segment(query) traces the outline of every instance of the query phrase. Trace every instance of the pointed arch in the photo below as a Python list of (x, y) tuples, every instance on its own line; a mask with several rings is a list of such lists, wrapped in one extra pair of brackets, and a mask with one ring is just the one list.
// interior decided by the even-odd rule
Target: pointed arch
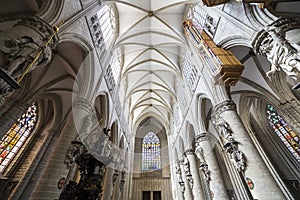
[(160, 148), (161, 148), (160, 144), (160, 140), (155, 133), (151, 132), (150, 132), (143, 138), (142, 145), (142, 171), (155, 170), (160, 170), (161, 168), (161, 152)]

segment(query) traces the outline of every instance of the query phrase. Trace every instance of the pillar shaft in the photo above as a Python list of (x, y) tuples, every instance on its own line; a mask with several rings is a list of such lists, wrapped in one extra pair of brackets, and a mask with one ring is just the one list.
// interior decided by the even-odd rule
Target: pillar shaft
[(284, 195), (276, 183), (272, 175), (266, 166), (264, 162), (252, 141), (245, 128), (236, 111), (235, 104), (231, 101), (226, 101), (219, 104), (215, 107), (215, 111), (216, 115), (220, 117), (227, 122), (233, 134), (232, 135), (235, 140), (239, 143), (238, 147), (244, 154), (246, 158), (246, 168), (244, 172), (244, 178), (249, 177), (253, 182), (255, 186), (251, 192), (254, 198), (261, 199), (285, 199)]
[(190, 165), (190, 170), (193, 180), (193, 186), (192, 191), (194, 198), (194, 200), (204, 200), (204, 194), (202, 189), (201, 184), (198, 167), (197, 166), (196, 158), (193, 150), (190, 150), (185, 153), (189, 161)]
[(105, 180), (103, 187), (103, 193), (102, 198), (103, 200), (107, 199), (111, 199), (112, 194), (113, 190), (113, 178), (114, 170), (111, 168), (107, 168)]
[(179, 160), (180, 168), (182, 173), (182, 177), (184, 184), (185, 188), (184, 195), (184, 199), (186, 199), (193, 200), (193, 196), (192, 191), (190, 187), (190, 185), (187, 178), (185, 172), (184, 174), (185, 170), (184, 163), (182, 159), (180, 162)]
[(214, 200), (218, 200), (229, 199), (225, 184), (216, 157), (211, 144), (206, 135), (207, 134), (203, 134), (202, 136), (198, 138), (197, 143), (201, 146), (202, 150), (202, 155), (199, 156), (200, 162), (201, 163), (206, 163), (209, 171), (200, 171), (203, 178), (208, 186), (209, 190), (210, 190)]

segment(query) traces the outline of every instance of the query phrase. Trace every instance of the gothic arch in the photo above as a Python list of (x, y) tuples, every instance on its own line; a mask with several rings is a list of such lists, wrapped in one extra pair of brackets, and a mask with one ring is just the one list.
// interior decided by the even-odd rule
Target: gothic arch
[(178, 153), (177, 156), (178, 154), (178, 158), (179, 160), (183, 159), (183, 155), (185, 151), (184, 141), (182, 137), (183, 136), (179, 136), (179, 137), (176, 144), (177, 146)]
[[(100, 94), (100, 95), (96, 97), (95, 102), (95, 109), (97, 117), (98, 122), (101, 128), (104, 128), (108, 126), (109, 114), (109, 105), (108, 98), (106, 93), (102, 94)], [(114, 141), (116, 140), (111, 140)]]
[(119, 140), (120, 140), (119, 135), (118, 125), (117, 121), (114, 121), (111, 126), (110, 129), (111, 129), (110, 132), (111, 136), (110, 134), (110, 139), (112, 142), (113, 143), (117, 146), (120, 147)]
[(184, 136), (185, 140), (184, 143), (185, 141), (185, 149), (184, 149), (185, 151), (190, 149), (194, 149), (194, 142), (196, 133), (195, 132), (194, 126), (188, 121), (186, 123), (186, 127)]
[(209, 121), (211, 118), (212, 108), (213, 108), (211, 100), (209, 98), (208, 99), (206, 95), (203, 94), (198, 96), (197, 106), (197, 110), (196, 115), (198, 120), (199, 132), (200, 133), (205, 133), (208, 131), (209, 125)]
[(54, 1), (48, 0), (44, 1), (46, 0), (42, 1), (38, 1), (42, 3), (41, 4), (39, 7), (39, 10), (37, 11), (37, 15), (44, 20), (50, 24), (54, 25), (58, 23), (61, 16), (62, 11), (65, 3), (65, 0), (60, 0)]

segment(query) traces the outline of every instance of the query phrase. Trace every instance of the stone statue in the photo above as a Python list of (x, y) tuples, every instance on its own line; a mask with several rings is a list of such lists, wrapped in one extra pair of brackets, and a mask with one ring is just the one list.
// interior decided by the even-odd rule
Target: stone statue
[(206, 162), (202, 162), (200, 165), (199, 169), (201, 170), (204, 176), (204, 178), (208, 183), (211, 179), (210, 174), (210, 169), (209, 171), (208, 164)]
[(227, 140), (233, 140), (232, 133), (233, 133), (229, 125), (223, 118), (219, 117), (218, 117), (216, 121), (216, 124), (218, 129), (223, 137)]
[(175, 172), (177, 175), (178, 182), (180, 186), (182, 194), (183, 193), (185, 192), (185, 187), (184, 182), (182, 178), (181, 169), (179, 165), (177, 165), (179, 164), (175, 165)]
[(255, 51), (261, 55), (265, 55), (271, 64), (271, 68), (269, 72), (266, 73), (269, 77), (277, 71), (282, 70), (288, 75), (295, 80), (299, 80), (300, 76), (300, 48), (299, 43), (300, 37), (295, 37), (296, 39), (291, 40), (286, 36), (288, 31), (292, 30), (291, 27), (299, 26), (299, 23), (288, 19), (284, 19), (282, 18), (265, 27), (263, 31), (258, 35), (253, 44)]
[[(101, 146), (102, 148), (101, 156), (109, 157), (107, 156), (109, 156), (112, 149), (112, 145), (111, 141), (110, 141), (108, 136), (105, 136), (103, 141), (102, 142)], [(100, 138), (102, 138), (101, 136)]]
[(16, 39), (0, 40), (0, 52), (3, 54), (2, 59), (4, 58), (4, 62), (0, 62), (6, 65), (1, 66), (4, 70), (14, 78), (20, 77), (26, 70), (30, 63), (32, 63), (41, 50), (42, 51), (38, 58), (32, 66), (27, 72), (31, 71), (37, 67), (45, 65), (50, 62), (51, 58), (51, 54), (52, 54), (50, 46), (43, 47), (41, 48), (39, 44), (32, 38), (27, 36), (23, 36), (23, 37)]
[(246, 164), (245, 157), (243, 152), (239, 150), (234, 151), (231, 155), (231, 156), (234, 162), (236, 168), (240, 173), (240, 171), (244, 171), (246, 168)]
[(184, 161), (183, 161), (185, 172), (187, 176), (191, 175), (190, 168), (190, 166), (189, 161), (187, 157), (184, 157)]
[(229, 155), (236, 169), (240, 172), (245, 170), (246, 168), (246, 162), (244, 153), (240, 150), (238, 150), (238, 142), (234, 140), (233, 136), (232, 135), (233, 133), (229, 125), (223, 118), (219, 117), (216, 120), (215, 124), (220, 132), (224, 138), (224, 144), (223, 146), (225, 150)]
[(70, 169), (74, 164), (77, 157), (78, 156), (79, 156), (81, 152), (80, 151), (79, 147), (73, 146), (74, 147), (70, 147), (72, 148), (68, 151), (67, 156), (64, 162), (67, 166), (68, 169)]
[(176, 173), (178, 178), (178, 182), (182, 182), (183, 181), (182, 178), (181, 169), (179, 165), (176, 165), (175, 168), (175, 173)]
[(199, 144), (197, 142), (196, 144), (195, 153), (198, 159), (201, 161), (204, 159), (203, 154), (203, 150)]

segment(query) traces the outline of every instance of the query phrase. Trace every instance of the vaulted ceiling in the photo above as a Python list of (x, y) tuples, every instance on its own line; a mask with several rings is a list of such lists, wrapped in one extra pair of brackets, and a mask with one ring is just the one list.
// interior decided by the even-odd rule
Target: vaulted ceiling
[(153, 116), (159, 119), (163, 122), (169, 121), (169, 117), (172, 112), (172, 103), (176, 99), (175, 88), (176, 77), (181, 76), (179, 64), (179, 48), (185, 46), (186, 43), (184, 37), (182, 27), (183, 16), (185, 5), (192, 1), (172, 0), (159, 0), (161, 1), (152, 0), (144, 1), (137, 0), (115, 1), (118, 13), (119, 21), (119, 34), (114, 47), (121, 47), (123, 55), (124, 63), (121, 72), (121, 78), (120, 93), (123, 98), (123, 102), (129, 104), (129, 114), (133, 122), (139, 121), (148, 116)]

